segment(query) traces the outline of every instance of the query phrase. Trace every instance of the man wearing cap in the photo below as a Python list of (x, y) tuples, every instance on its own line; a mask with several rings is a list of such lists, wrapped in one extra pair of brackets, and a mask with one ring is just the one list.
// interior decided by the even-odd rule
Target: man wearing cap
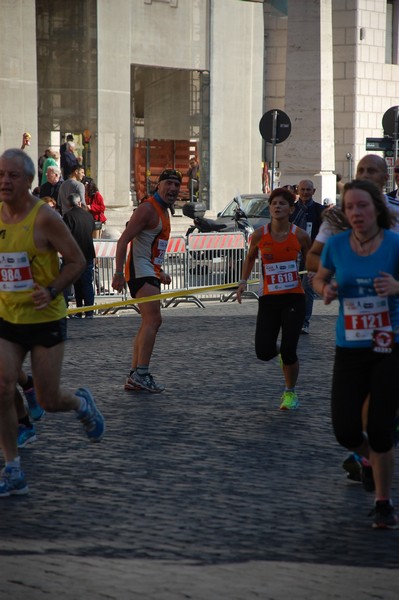
[(64, 179), (67, 180), (71, 173), (72, 173), (82, 165), (82, 156), (75, 156), (76, 144), (72, 141), (68, 141), (66, 144), (66, 151), (62, 154), (60, 163), (61, 165), (61, 169)]
[[(116, 256), (116, 264), (112, 287), (119, 292), (123, 291), (126, 281), (132, 297), (141, 298), (160, 294), (160, 283), (169, 284), (171, 280), (170, 276), (161, 269), (170, 234), (170, 221), (168, 209), (172, 208), (178, 196), (182, 179), (181, 173), (174, 169), (165, 169), (159, 177), (157, 189), (154, 195), (147, 198), (137, 207), (120, 238), (117, 245)], [(165, 390), (163, 385), (156, 383), (149, 371), (149, 365), (157, 334), (162, 322), (160, 300), (140, 303), (141, 324), (134, 340), (131, 371), (126, 380), (125, 389), (135, 391), (146, 390), (152, 393), (159, 393)], [(131, 241), (131, 247), (126, 261), (127, 248)]]

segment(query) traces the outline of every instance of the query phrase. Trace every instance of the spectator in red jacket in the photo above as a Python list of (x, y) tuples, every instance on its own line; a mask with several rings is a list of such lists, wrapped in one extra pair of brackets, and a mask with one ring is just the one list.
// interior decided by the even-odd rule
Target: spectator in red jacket
[(94, 219), (95, 223), (95, 229), (93, 232), (93, 238), (100, 238), (103, 225), (107, 219), (104, 214), (105, 210), (105, 206), (103, 197), (98, 190), (96, 183), (92, 180), (86, 185), (86, 193), (87, 197), (86, 201), (89, 212), (91, 213)]

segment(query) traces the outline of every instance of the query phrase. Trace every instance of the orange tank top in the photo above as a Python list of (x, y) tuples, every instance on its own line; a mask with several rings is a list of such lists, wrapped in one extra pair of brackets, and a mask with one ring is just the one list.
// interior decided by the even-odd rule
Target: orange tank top
[(270, 224), (264, 225), (264, 232), (258, 244), (259, 252), (262, 268), (260, 286), (260, 295), (295, 293), (303, 294), (304, 292), (298, 272), (298, 258), (301, 251), (301, 247), (296, 234), (297, 229), (296, 225), (291, 224), (286, 240), (279, 242), (273, 239), (270, 229)]

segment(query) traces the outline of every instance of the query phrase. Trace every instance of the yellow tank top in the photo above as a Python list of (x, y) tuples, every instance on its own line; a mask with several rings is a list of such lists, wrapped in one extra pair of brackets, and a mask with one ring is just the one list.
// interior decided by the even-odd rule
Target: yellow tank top
[(46, 204), (42, 201), (38, 201), (27, 216), (21, 222), (13, 224), (4, 223), (2, 217), (2, 203), (0, 203), (0, 317), (5, 320), (14, 324), (30, 324), (41, 323), (58, 320), (66, 316), (66, 305), (62, 293), (43, 310), (36, 310), (31, 298), (34, 282), (47, 288), (59, 274), (59, 258), (56, 250), (39, 251), (34, 242), (34, 225), (37, 214), (41, 206)]

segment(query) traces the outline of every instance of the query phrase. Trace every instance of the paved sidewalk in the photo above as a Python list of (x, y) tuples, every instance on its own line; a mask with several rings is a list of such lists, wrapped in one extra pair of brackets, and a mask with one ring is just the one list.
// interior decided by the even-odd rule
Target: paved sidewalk
[(299, 411), (279, 412), (282, 378), (277, 360), (265, 365), (254, 357), (255, 300), (239, 304), (210, 302), (203, 310), (189, 304), (163, 310), (164, 322), (157, 341), (152, 368), (154, 375), (168, 386), (164, 395), (125, 392), (122, 385), (130, 363), (131, 339), (140, 321), (134, 310), (88, 320), (70, 320), (62, 382), (72, 389), (84, 384), (91, 388), (107, 420), (107, 433), (101, 445), (88, 445), (72, 415), (48, 415), (37, 426), (39, 440), (20, 452), (31, 490), (30, 496), (0, 500), (0, 600), (248, 600), (397, 599), (399, 586), (398, 561), (399, 532), (372, 531), (368, 515), (373, 498), (358, 485), (348, 483), (340, 465), (346, 454), (334, 441), (329, 418), (329, 394), (334, 346), (335, 305), (326, 308), (317, 300), (309, 336), (301, 336), (299, 354), (302, 364), (298, 387), (301, 403)]

